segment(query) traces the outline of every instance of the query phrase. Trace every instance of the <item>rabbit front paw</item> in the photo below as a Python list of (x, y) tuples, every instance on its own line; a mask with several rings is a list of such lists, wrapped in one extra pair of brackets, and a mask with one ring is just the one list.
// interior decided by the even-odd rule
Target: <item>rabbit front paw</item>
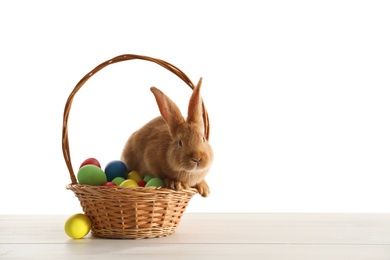
[(196, 188), (201, 196), (204, 197), (208, 197), (210, 193), (210, 189), (208, 185), (205, 181), (203, 181), (199, 183), (196, 186)]
[(189, 189), (190, 187), (187, 183), (180, 181), (169, 179), (165, 179), (164, 182), (166, 186), (167, 187), (171, 189), (179, 191), (185, 189)]

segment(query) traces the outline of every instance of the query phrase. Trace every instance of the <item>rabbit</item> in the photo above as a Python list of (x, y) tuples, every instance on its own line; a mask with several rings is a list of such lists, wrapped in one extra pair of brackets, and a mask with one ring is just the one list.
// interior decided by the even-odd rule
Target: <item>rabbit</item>
[(214, 157), (212, 148), (205, 136), (202, 115), (202, 99), (200, 93), (202, 77), (193, 91), (189, 102), (187, 119), (185, 120), (176, 104), (167, 96), (162, 91), (155, 87), (150, 88), (157, 102), (161, 115), (153, 119), (130, 136), (124, 146), (121, 157), (121, 161), (123, 161), (129, 171), (135, 170), (142, 176), (149, 175), (162, 179), (167, 187), (176, 190), (187, 189), (191, 187), (196, 188), (202, 197), (206, 197), (210, 195), (210, 190), (205, 178), (210, 169)]

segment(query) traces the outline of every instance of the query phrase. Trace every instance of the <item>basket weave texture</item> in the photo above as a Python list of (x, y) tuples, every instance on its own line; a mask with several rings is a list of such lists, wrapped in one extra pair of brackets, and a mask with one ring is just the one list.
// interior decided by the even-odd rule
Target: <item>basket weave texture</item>
[[(64, 157), (69, 173), (72, 182), (65, 188), (72, 191), (79, 200), (84, 213), (90, 218), (92, 224), (91, 231), (94, 236), (103, 238), (130, 239), (153, 238), (161, 237), (169, 235), (175, 232), (190, 200), (197, 193), (196, 189), (176, 191), (168, 188), (144, 187), (114, 187), (94, 186), (79, 184), (75, 176), (72, 165), (69, 147), (68, 132), (68, 119), (73, 99), (78, 90), (96, 73), (108, 65), (129, 60), (138, 59), (153, 62), (165, 68), (176, 75), (184, 81), (187, 85), (193, 89), (195, 85), (191, 81), (182, 71), (173, 65), (162, 60), (146, 56), (131, 54), (125, 54), (113, 58), (102, 63), (89, 72), (79, 81), (70, 94), (65, 105), (63, 118), (62, 141), (62, 148)], [(207, 140), (209, 137), (209, 121), (207, 112), (203, 103), (203, 117), (205, 136)]]

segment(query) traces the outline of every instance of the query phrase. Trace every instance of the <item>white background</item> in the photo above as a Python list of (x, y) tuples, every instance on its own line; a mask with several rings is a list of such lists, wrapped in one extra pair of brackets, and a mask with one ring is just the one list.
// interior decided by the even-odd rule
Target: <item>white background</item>
[[(179, 67), (195, 82), (203, 76), (202, 94), (209, 113), (211, 126), (211, 143), (214, 148), (215, 160), (207, 179), (211, 188), (210, 198), (194, 197), (187, 209), (191, 212), (390, 212), (390, 8), (389, 1), (199, 1), (1, 1), (0, 6), (0, 110), (1, 214), (73, 214), (82, 210), (77, 199), (65, 186), (71, 181), (62, 156), (61, 143), (62, 115), (66, 99), (77, 82), (96, 65), (115, 56), (128, 53), (146, 55), (165, 60)], [(156, 85), (180, 106), (184, 114), (191, 91), (180, 79), (161, 67), (145, 61), (129, 61), (106, 67), (83, 86), (75, 98), (69, 118), (70, 147), (74, 169), (87, 157), (96, 157), (103, 165), (119, 157), (125, 141), (132, 132), (158, 114), (157, 106), (149, 88)]]

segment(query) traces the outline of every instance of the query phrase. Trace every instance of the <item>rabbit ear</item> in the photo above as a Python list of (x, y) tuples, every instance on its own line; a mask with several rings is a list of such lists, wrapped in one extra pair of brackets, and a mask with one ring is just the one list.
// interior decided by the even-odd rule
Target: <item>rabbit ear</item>
[(201, 77), (198, 83), (194, 89), (189, 102), (188, 110), (188, 114), (187, 121), (190, 123), (194, 123), (201, 124), (203, 123), (202, 116), (202, 110), (203, 112), (202, 105), (202, 99), (200, 93), (202, 79)]
[(175, 103), (167, 96), (161, 91), (155, 87), (151, 87), (151, 89), (150, 89), (154, 95), (158, 105), (161, 114), (167, 123), (171, 131), (178, 125), (184, 121), (184, 119), (179, 109)]

